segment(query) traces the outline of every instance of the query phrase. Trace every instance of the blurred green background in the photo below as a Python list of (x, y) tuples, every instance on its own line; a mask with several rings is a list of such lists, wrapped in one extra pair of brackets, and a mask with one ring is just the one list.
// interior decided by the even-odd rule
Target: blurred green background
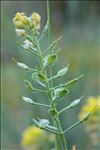
[[(62, 81), (75, 78), (84, 73), (84, 77), (73, 86), (70, 93), (59, 105), (59, 109), (68, 104), (73, 100), (85, 94), (85, 97), (80, 105), (72, 110), (68, 112), (63, 113), (61, 117), (62, 125), (64, 129), (69, 126), (77, 120), (78, 120), (78, 116), (82, 103), (83, 105), (87, 96), (95, 96), (99, 95), (100, 83), (100, 1), (52, 1), (51, 4), (52, 35), (52, 40), (63, 34), (63, 37), (57, 46), (62, 48), (58, 54), (59, 62), (55, 64), (54, 73), (59, 69), (69, 64), (69, 70), (66, 76), (62, 80)], [(2, 139), (1, 144), (2, 150), (18, 150), (22, 149), (20, 145), (21, 137), (23, 130), (32, 123), (31, 118), (27, 112), (32, 111), (32, 115), (35, 116), (37, 115), (42, 118), (48, 118), (47, 111), (40, 109), (36, 107), (32, 107), (28, 106), (22, 101), (21, 96), (29, 96), (23, 84), (23, 79), (28, 76), (21, 70), (20, 70), (12, 60), (13, 56), (18, 62), (24, 62), (31, 66), (35, 66), (36, 62), (35, 57), (31, 56), (23, 51), (18, 45), (18, 39), (15, 33), (13, 24), (12, 23), (12, 19), (16, 12), (25, 12), (28, 17), (33, 11), (38, 12), (41, 16), (41, 28), (42, 30), (47, 20), (46, 7), (46, 1), (36, 1), (2, 1), (1, 4), (1, 80), (2, 78), (1, 87), (2, 87), (1, 94), (1, 115), (2, 113), (1, 120)], [(69, 149), (71, 149), (71, 147), (74, 143), (76, 145), (78, 150), (90, 150), (92, 146), (92, 140), (91, 142), (88, 135), (84, 129), (84, 125), (79, 127), (68, 133), (66, 137)], [(30, 95), (39, 102), (39, 101), (46, 102), (44, 95)], [(41, 43), (42, 49), (46, 48), (46, 38), (44, 38)], [(27, 75), (30, 77), (30, 74)]]

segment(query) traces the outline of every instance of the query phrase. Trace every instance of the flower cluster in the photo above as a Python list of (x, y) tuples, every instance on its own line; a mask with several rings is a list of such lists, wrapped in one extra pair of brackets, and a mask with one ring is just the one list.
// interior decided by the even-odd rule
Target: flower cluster
[(18, 13), (20, 12), (16, 13), (16, 14), (12, 21), (13, 21), (13, 25), (14, 23), (16, 30), (15, 28), (16, 33), (18, 36), (22, 36), (25, 35), (25, 32), (30, 30), (31, 29), (37, 31), (40, 29), (40, 22), (41, 18), (39, 14), (34, 12), (33, 13), (30, 17), (28, 17), (24, 14), (26, 13), (21, 12), (23, 13)]

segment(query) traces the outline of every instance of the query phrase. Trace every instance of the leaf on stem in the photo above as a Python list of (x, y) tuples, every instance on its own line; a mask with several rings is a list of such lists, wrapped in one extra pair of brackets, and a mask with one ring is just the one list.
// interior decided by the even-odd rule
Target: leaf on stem
[(44, 74), (42, 73), (38, 73), (39, 80), (44, 81), (46, 78)]
[(44, 67), (47, 65), (51, 65), (56, 61), (57, 57), (57, 55), (55, 54), (51, 54), (53, 55), (48, 55), (45, 57), (44, 58)]
[(58, 114), (57, 113), (56, 109), (50, 108), (48, 111), (50, 115), (52, 115), (53, 117)]
[(33, 80), (37, 80), (44, 81), (46, 79), (45, 75), (42, 73), (35, 72), (32, 74), (32, 78)]
[(69, 90), (63, 87), (59, 88), (58, 88), (54, 90), (54, 96), (55, 98), (60, 97), (61, 98), (65, 96), (65, 95), (69, 93)]

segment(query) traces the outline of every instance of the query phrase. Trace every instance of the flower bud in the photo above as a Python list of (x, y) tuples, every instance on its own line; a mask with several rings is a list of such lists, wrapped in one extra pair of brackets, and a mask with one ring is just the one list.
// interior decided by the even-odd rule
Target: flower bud
[(14, 24), (17, 29), (22, 28), (23, 28), (27, 25), (29, 25), (29, 21), (28, 17), (26, 17), (24, 13), (16, 13), (16, 14), (12, 21), (13, 21)]
[(23, 46), (25, 49), (29, 49), (32, 48), (33, 45), (32, 42), (28, 41), (30, 40), (25, 40)]
[(19, 36), (24, 36), (25, 34), (25, 30), (23, 29), (15, 29), (15, 31), (18, 37)]
[(35, 12), (34, 11), (31, 17), (33, 26), (33, 27), (35, 30), (39, 30), (40, 28), (40, 22), (41, 18), (39, 14)]
[(39, 14), (35, 12), (33, 12), (32, 17), (33, 22), (38, 23), (40, 22), (41, 18)]

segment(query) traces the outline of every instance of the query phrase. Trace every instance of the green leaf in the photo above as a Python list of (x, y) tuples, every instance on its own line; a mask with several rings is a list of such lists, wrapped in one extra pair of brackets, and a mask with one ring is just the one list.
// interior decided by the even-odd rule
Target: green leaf
[(27, 89), (31, 91), (34, 89), (32, 85), (28, 80), (24, 80), (24, 83)]
[(31, 99), (27, 97), (22, 97), (23, 100), (28, 103), (33, 104), (34, 104), (34, 101)]
[(48, 109), (50, 110), (48, 111), (50, 115), (54, 116), (57, 115), (57, 111), (55, 109), (51, 108), (52, 109)]
[(51, 54), (53, 55), (49, 55), (45, 57), (44, 58), (44, 67), (47, 65), (51, 65), (56, 61), (57, 57), (57, 55), (55, 54)]
[(54, 63), (57, 57), (56, 54), (52, 54), (51, 56), (50, 54), (47, 60), (48, 64), (51, 65)]
[(46, 79), (45, 75), (43, 73), (39, 73), (35, 72), (32, 74), (32, 78), (33, 80), (37, 80), (44, 81)]
[(44, 74), (40, 73), (38, 73), (38, 76), (39, 80), (44, 81), (46, 78)]
[(54, 90), (54, 96), (57, 97), (61, 97), (59, 98), (63, 97), (69, 93), (69, 90), (65, 88), (61, 87), (63, 88), (58, 88)]
[(39, 127), (42, 128), (44, 128), (48, 126), (49, 124), (49, 120), (45, 119), (40, 119), (39, 123)]
[(62, 69), (58, 71), (57, 76), (60, 77), (66, 74), (68, 70), (68, 66), (66, 67), (65, 67)]

